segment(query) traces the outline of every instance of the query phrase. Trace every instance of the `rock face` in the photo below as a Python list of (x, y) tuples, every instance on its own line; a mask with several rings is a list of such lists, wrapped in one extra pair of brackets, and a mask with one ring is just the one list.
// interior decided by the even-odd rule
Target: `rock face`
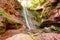
[(11, 37), (6, 39), (7, 40), (60, 40), (60, 34), (54, 33), (44, 33), (37, 36), (32, 37), (27, 34), (19, 33), (21, 34), (17, 34)]
[(0, 0), (0, 34), (4, 33), (8, 30), (11, 30), (12, 31), (23, 27), (23, 31), (24, 29), (23, 25), (24, 26), (25, 25), (22, 20), (20, 13), (20, 2), (19, 4), (17, 0)]
[(20, 3), (17, 2), (17, 0), (0, 0), (0, 40), (5, 40), (5, 39), (18, 33), (23, 32), (23, 30), (27, 29), (26, 28), (26, 27), (22, 20), (20, 13), (20, 7), (21, 7)]
[(60, 34), (54, 33), (44, 33), (40, 35), (35, 37), (36, 40), (60, 40)]
[(15, 29), (13, 30), (17, 29), (22, 28), (24, 24), (22, 21), (22, 19), (20, 13), (20, 3), (17, 2), (17, 0), (0, 0), (0, 34), (1, 34), (7, 31), (8, 30)]
[(22, 33), (18, 34), (6, 39), (7, 40), (34, 40), (27, 34), (20, 34)]

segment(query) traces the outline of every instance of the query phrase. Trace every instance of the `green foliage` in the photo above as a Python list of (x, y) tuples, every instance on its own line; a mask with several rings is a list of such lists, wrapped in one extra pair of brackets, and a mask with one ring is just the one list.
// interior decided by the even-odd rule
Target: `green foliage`
[(10, 18), (10, 14), (6, 13), (1, 7), (0, 10), (0, 15), (1, 15), (5, 18), (7, 18), (5, 19), (9, 22), (16, 23), (18, 22), (15, 20), (11, 20)]
[(42, 3), (46, 0), (32, 0), (30, 1), (34, 4)]

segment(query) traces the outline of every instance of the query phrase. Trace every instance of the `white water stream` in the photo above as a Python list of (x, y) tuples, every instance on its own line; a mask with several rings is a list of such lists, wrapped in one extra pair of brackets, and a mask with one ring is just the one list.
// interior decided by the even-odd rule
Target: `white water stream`
[(26, 5), (27, 4), (28, 4), (30, 3), (26, 0), (17, 0), (22, 3), (21, 4), (23, 7), (22, 11), (24, 12), (22, 12), (25, 20), (27, 26), (29, 30), (33, 30), (34, 28), (30, 15), (29, 16), (30, 12), (27, 10)]

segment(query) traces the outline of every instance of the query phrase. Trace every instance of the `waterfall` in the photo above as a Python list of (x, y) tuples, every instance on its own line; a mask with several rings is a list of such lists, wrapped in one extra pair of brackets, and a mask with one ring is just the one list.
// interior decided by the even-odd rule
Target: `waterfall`
[(34, 28), (30, 15), (31, 14), (26, 7), (27, 1), (28, 0), (21, 0), (22, 7), (23, 7), (22, 11), (26, 24), (29, 30), (33, 30)]

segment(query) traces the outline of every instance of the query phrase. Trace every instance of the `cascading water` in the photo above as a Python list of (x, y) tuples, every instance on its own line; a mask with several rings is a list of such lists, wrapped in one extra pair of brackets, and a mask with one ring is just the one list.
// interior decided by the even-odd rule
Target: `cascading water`
[[(30, 12), (28, 11), (26, 7), (27, 1), (28, 0), (20, 0), (20, 1), (23, 7), (22, 11), (26, 24), (29, 30), (33, 30), (35, 28), (33, 24), (30, 16)], [(19, 1), (19, 0), (18, 0), (18, 1)]]

